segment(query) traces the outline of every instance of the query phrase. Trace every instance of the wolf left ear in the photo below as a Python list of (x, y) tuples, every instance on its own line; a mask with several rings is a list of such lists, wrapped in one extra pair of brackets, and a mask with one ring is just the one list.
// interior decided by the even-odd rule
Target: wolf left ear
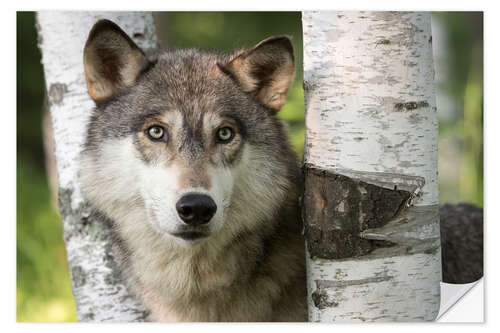
[(84, 65), (88, 92), (90, 96), (96, 103), (100, 102), (113, 95), (120, 90), (133, 84), (139, 75), (148, 66), (148, 61), (143, 52), (121, 28), (110, 20), (100, 20), (94, 25), (89, 34), (84, 50)]
[(232, 75), (240, 85), (244, 91), (253, 93), (260, 102), (271, 109), (277, 111), (282, 107), (285, 102), (287, 92), (293, 80), (295, 71), (293, 46), (291, 40), (286, 36), (275, 36), (264, 40), (253, 47), (239, 54), (226, 64), (218, 64), (223, 71)]

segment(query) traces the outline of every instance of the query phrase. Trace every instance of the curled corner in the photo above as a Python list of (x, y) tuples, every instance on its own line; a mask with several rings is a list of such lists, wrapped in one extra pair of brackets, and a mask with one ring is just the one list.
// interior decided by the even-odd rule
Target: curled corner
[(441, 282), (441, 300), (439, 313), (435, 320), (438, 322), (484, 322), (484, 279), (482, 278), (477, 281), (466, 284), (450, 284)]

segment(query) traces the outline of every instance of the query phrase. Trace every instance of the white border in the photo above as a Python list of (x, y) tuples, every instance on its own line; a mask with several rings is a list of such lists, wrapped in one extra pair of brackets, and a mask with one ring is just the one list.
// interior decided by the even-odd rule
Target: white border
[[(0, 200), (4, 209), (3, 227), (8, 229), (2, 232), (2, 272), (1, 276), (2, 296), (0, 312), (4, 321), (4, 329), (30, 330), (34, 328), (40, 332), (56, 332), (69, 329), (77, 331), (98, 330), (108, 330), (107, 325), (93, 325), (73, 324), (69, 327), (61, 324), (15, 324), (15, 241), (16, 237), (15, 216), (15, 166), (16, 156), (15, 143), (16, 131), (15, 38), (16, 10), (70, 9), (85, 10), (270, 10), (301, 10), (305, 9), (356, 10), (362, 9), (393, 10), (485, 10), (485, 113), (484, 117), (485, 147), (485, 281), (487, 293), (485, 298), (488, 303), (486, 307), (486, 325), (475, 326), (452, 324), (445, 326), (434, 324), (418, 324), (334, 325), (253, 324), (215, 324), (211, 325), (197, 324), (184, 325), (180, 324), (165, 326), (157, 324), (140, 325), (150, 330), (169, 330), (173, 329), (214, 331), (255, 330), (285, 328), (290, 332), (308, 329), (322, 330), (362, 328), (383, 332), (394, 330), (420, 331), (424, 325), (426, 330), (440, 330), (451, 327), (455, 332), (470, 331), (478, 328), (498, 326), (498, 319), (499, 271), (498, 265), (488, 265), (490, 254), (499, 253), (499, 242), (494, 240), (500, 235), (498, 210), (494, 210), (497, 194), (495, 190), (500, 184), (497, 170), (500, 170), (498, 148), (500, 123), (497, 80), (499, 76), (499, 68), (498, 35), (500, 19), (495, 1), (468, 1), (458, 0), (450, 1), (420, 0), (416, 2), (386, 1), (353, 0), (341, 2), (332, 2), (321, 0), (275, 2), (256, 0), (250, 2), (222, 1), (214, 0), (209, 2), (195, 1), (172, 2), (143, 0), (134, 2), (116, 2), (112, 5), (107, 2), (92, 0), (73, 2), (59, 0), (55, 1), (3, 1), (0, 13), (3, 34), (2, 38), (3, 50), (0, 54), (2, 67), (1, 89), (3, 106), (3, 126), (0, 132), (2, 147), (1, 180), (2, 188)], [(114, 329), (135, 331), (138, 324), (114, 325)], [(473, 311), (474, 304), (469, 305)]]

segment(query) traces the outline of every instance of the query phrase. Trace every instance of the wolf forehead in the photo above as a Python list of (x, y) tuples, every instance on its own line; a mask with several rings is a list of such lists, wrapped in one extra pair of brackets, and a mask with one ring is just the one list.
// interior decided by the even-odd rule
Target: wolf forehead
[(185, 49), (181, 50), (165, 51), (157, 53), (151, 62), (151, 68), (147, 69), (139, 79), (136, 87), (139, 94), (143, 93), (145, 97), (158, 103), (164, 103), (183, 112), (199, 112), (212, 109), (218, 105), (231, 104), (227, 103), (235, 99), (240, 103), (248, 102), (245, 97), (237, 87), (235, 82), (221, 69), (219, 64), (227, 62), (231, 58), (227, 55), (212, 53), (195, 49)]

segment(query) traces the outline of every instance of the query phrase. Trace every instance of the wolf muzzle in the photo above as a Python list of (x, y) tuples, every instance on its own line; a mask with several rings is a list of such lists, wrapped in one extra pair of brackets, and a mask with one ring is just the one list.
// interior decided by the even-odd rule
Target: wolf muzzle
[(188, 193), (190, 194), (183, 195), (176, 204), (176, 209), (180, 218), (187, 224), (192, 226), (196, 226), (208, 223), (217, 211), (217, 206), (213, 199), (209, 196), (204, 194)]

